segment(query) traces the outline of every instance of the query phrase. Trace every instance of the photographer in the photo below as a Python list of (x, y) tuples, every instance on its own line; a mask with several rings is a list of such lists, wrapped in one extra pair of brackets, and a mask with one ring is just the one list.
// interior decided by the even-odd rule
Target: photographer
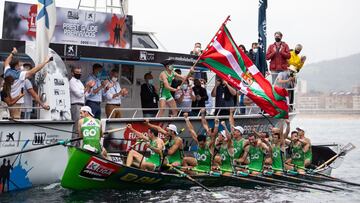
[(294, 90), (296, 82), (296, 68), (292, 66), (291, 66), (287, 68), (289, 69), (280, 73), (279, 73), (276, 79), (275, 85), (286, 89), (288, 90), (289, 96), (290, 109), (292, 109), (292, 106), (294, 98)]
[[(232, 87), (225, 81), (219, 78), (220, 79), (217, 79), (215, 86), (212, 91), (211, 94), (212, 97), (215, 97), (215, 107), (234, 107), (235, 105), (234, 97), (236, 94), (237, 93), (235, 89)], [(229, 115), (229, 109), (221, 109), (218, 115)], [(217, 109), (216, 109), (215, 114), (216, 116), (219, 110)]]

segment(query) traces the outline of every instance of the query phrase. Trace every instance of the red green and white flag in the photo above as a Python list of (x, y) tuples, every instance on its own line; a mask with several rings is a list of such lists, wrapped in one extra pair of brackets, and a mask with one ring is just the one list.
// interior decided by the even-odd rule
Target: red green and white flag
[(288, 118), (288, 107), (287, 100), (288, 94), (285, 89), (276, 86), (272, 86), (270, 82), (264, 78), (264, 77), (261, 73), (244, 52), (239, 49), (225, 25), (225, 22), (216, 34), (216, 35), (200, 57), (199, 62), (214, 72), (221, 78), (228, 82), (229, 84), (238, 89), (247, 96), (263, 110), (271, 116), (277, 118)]

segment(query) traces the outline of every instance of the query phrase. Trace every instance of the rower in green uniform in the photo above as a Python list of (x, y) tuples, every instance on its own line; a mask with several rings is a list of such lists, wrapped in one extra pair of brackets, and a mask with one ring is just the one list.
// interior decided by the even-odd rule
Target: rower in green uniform
[(234, 151), (233, 142), (231, 138), (231, 135), (226, 126), (226, 125), (225, 121), (222, 121), (221, 124), (223, 126), (224, 130), (223, 130), (219, 133), (217, 138), (215, 142), (215, 146), (220, 146), (220, 148), (218, 149), (214, 149), (218, 151), (218, 155), (215, 157), (215, 161), (220, 167), (220, 171), (225, 174), (229, 174), (229, 171), (233, 171), (233, 165)]
[(178, 135), (177, 127), (173, 124), (170, 124), (164, 129), (159, 126), (151, 124), (148, 119), (147, 121), (146, 119), (146, 123), (150, 128), (158, 130), (158, 132), (163, 134), (165, 137), (166, 142), (165, 147), (165, 151), (164, 155), (166, 160), (167, 161), (162, 163), (167, 163), (172, 165), (173, 166), (180, 166), (182, 165), (183, 153), (183, 142), (181, 138)]
[(272, 170), (277, 174), (281, 175), (284, 169), (284, 163), (285, 143), (285, 139), (288, 135), (290, 130), (290, 124), (289, 120), (285, 120), (285, 121), (287, 125), (285, 132), (283, 130), (283, 122), (280, 122), (280, 128), (272, 128), (271, 130), (272, 138), (272, 142), (271, 146), (272, 150)]
[[(201, 173), (202, 172), (207, 172), (211, 171), (212, 167), (212, 159), (214, 150), (215, 136), (218, 130), (219, 120), (215, 118), (215, 128), (214, 132), (211, 132), (210, 128), (208, 126), (206, 121), (205, 120), (206, 125), (205, 126), (203, 125), (206, 133), (205, 135), (201, 134), (197, 135), (188, 117), (187, 113), (184, 113), (184, 117), (186, 122), (186, 125), (194, 141), (197, 143), (198, 147), (196, 152), (195, 153), (195, 158), (193, 157), (184, 157), (183, 162), (183, 166), (187, 168), (189, 167), (193, 167), (192, 171)], [(205, 109), (202, 109), (201, 112), (202, 115), (202, 119), (205, 119)], [(207, 135), (211, 136), (210, 137), (210, 141), (207, 141)], [(187, 171), (187, 173), (191, 173), (191, 171)]]
[(126, 164), (127, 166), (131, 166), (133, 165), (141, 169), (154, 171), (155, 169), (161, 165), (162, 156), (162, 152), (164, 148), (164, 144), (162, 140), (158, 137), (158, 131), (155, 129), (149, 129), (148, 134), (148, 136), (146, 136), (142, 133), (134, 129), (131, 124), (128, 124), (127, 127), (129, 130), (135, 134), (137, 139), (142, 140), (146, 142), (145, 146), (150, 150), (150, 157), (146, 158), (142, 154), (138, 152), (133, 149), (129, 152), (127, 157)]
[(305, 174), (305, 154), (309, 149), (309, 143), (308, 143), (304, 140), (300, 139), (297, 131), (293, 131), (291, 134), (291, 142), (290, 146), (291, 152), (291, 158), (289, 158), (286, 162), (285, 168), (288, 170), (296, 170), (301, 174)]
[(159, 78), (160, 83), (159, 98), (159, 111), (157, 116), (159, 117), (163, 116), (164, 112), (164, 108), (165, 108), (167, 104), (171, 109), (173, 117), (174, 116), (176, 116), (178, 111), (176, 105), (176, 103), (171, 93), (177, 91), (177, 89), (180, 89), (180, 86), (176, 89), (170, 86), (174, 78), (178, 78), (182, 80), (183, 81), (187, 78), (183, 76), (178, 74), (174, 71), (174, 65), (173, 67), (174, 60), (165, 60), (162, 64), (164, 65), (165, 69), (165, 70), (160, 73)]
[(234, 109), (230, 109), (229, 121), (230, 125), (231, 132), (234, 150), (234, 164), (239, 165), (247, 165), (248, 163), (248, 159), (242, 160), (244, 159), (241, 159), (244, 149), (244, 146), (245, 140), (242, 136), (244, 132), (244, 129), (240, 126), (235, 126), (234, 115)]
[(248, 156), (249, 156), (249, 163), (248, 168), (251, 173), (256, 175), (262, 172), (263, 170), (264, 153), (269, 153), (270, 150), (266, 144), (256, 137), (255, 133), (253, 133), (248, 136), (248, 143), (245, 148), (244, 150), (243, 159)]
[(92, 117), (94, 116), (90, 107), (88, 106), (82, 106), (80, 109), (80, 119), (78, 123), (78, 127), (79, 137), (83, 138), (82, 141), (83, 142), (82, 147), (83, 148), (87, 150), (91, 151), (95, 153), (100, 154), (105, 158), (107, 158), (107, 154), (106, 149), (102, 147), (101, 142), (101, 138), (103, 137), (102, 128), (100, 121), (100, 120)]
[(298, 127), (296, 129), (298, 132), (300, 139), (305, 140), (309, 145), (309, 149), (305, 154), (305, 167), (311, 166), (310, 165), (312, 161), (312, 153), (311, 140), (305, 136), (305, 131), (302, 129)]

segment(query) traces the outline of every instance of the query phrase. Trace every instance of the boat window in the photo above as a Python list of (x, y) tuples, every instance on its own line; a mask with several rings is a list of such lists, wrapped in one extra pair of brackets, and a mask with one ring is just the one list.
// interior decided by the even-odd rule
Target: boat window
[(132, 47), (135, 48), (143, 48), (158, 49), (158, 47), (149, 35), (147, 34), (133, 33), (132, 38)]

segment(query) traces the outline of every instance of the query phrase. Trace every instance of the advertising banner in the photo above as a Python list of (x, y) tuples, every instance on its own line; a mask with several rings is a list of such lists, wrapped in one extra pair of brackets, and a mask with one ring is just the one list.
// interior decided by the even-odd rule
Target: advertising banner
[[(116, 14), (106, 13), (73, 9), (63, 8), (57, 7), (57, 20), (54, 35), (51, 41), (53, 43), (102, 47), (121, 48), (131, 48), (132, 32), (132, 16), (124, 16)], [(2, 39), (29, 41), (34, 41), (36, 36), (36, 28), (37, 4), (26, 4), (14, 2), (5, 2)]]

